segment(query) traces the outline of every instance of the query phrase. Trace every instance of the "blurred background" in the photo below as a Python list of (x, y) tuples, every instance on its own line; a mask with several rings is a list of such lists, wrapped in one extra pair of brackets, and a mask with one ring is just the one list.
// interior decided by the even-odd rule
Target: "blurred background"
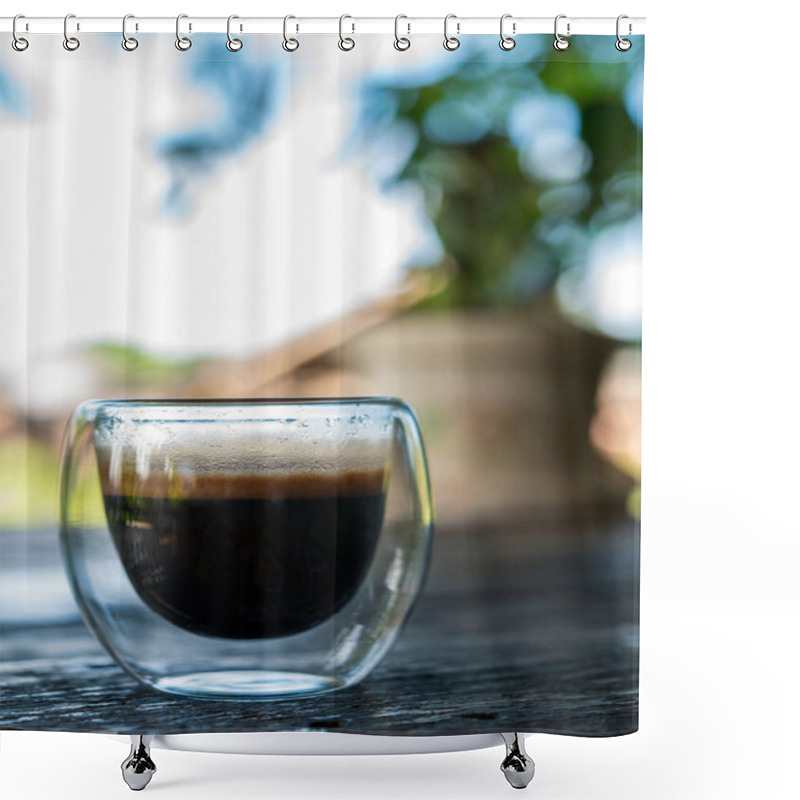
[(204, 35), (184, 54), (141, 37), (149, 58), (133, 62), (112, 35), (64, 56), (57, 36), (47, 43), (50, 59), (65, 59), (58, 92), (50, 90), (36, 61), (4, 58), (0, 67), (0, 165), (2, 169), (2, 359), (0, 363), (3, 534), (56, 525), (59, 443), (71, 408), (88, 397), (236, 397), (386, 395), (402, 397), (417, 410), (428, 450), (438, 519), (447, 522), (530, 518), (533, 534), (542, 519), (573, 520), (585, 533), (604, 520), (638, 513), (640, 398), (641, 139), (643, 42), (630, 53), (617, 53), (611, 37), (579, 37), (566, 52), (555, 52), (550, 36), (526, 36), (508, 53), (499, 50), (495, 36), (467, 36), (457, 52), (445, 52), (436, 36), (399, 54), (380, 37), (362, 36), (346, 59), (326, 42), (305, 41), (297, 58), (287, 60), (268, 36), (231, 55), (220, 36)]

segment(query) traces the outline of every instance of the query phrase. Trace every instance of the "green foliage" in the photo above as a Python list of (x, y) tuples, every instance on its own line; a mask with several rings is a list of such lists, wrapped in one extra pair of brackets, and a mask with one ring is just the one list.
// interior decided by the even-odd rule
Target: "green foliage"
[[(529, 303), (547, 293), (563, 271), (583, 266), (591, 239), (605, 227), (630, 220), (639, 213), (641, 177), (640, 131), (625, 107), (625, 90), (631, 80), (639, 77), (641, 61), (594, 57), (598, 42), (582, 46), (577, 39), (565, 54), (551, 48), (534, 48), (527, 56), (515, 49), (516, 61), (503, 61), (503, 55), (463, 60), (453, 73), (420, 85), (372, 85), (372, 98), (380, 108), (376, 133), (398, 125), (414, 131), (416, 142), (409, 158), (394, 180), (415, 182), (423, 188), (428, 212), (448, 257), (438, 267), (448, 278), (441, 293), (427, 302), (437, 306), (507, 306)], [(531, 163), (531, 148), (536, 146), (537, 131), (519, 127), (519, 110), (544, 98), (562, 102), (564, 109), (562, 171)]]
[(133, 345), (115, 342), (98, 342), (87, 347), (86, 352), (97, 365), (104, 378), (109, 381), (123, 383), (132, 388), (145, 385), (167, 385), (188, 375), (203, 359), (177, 359), (159, 355)]
[(59, 476), (59, 453), (45, 443), (32, 438), (9, 435), (4, 437), (0, 451), (0, 472), (2, 479), (0, 490), (0, 528), (25, 528), (52, 523), (57, 516)]

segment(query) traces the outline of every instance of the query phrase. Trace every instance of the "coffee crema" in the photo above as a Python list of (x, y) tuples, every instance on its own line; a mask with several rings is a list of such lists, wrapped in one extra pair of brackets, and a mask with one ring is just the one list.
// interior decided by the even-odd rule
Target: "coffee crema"
[(106, 472), (102, 479), (104, 505), (114, 543), (133, 587), (146, 605), (171, 623), (196, 634), (231, 639), (266, 639), (302, 633), (330, 619), (356, 595), (370, 568), (382, 526), (385, 502), (385, 470), (345, 470), (337, 472), (231, 474), (217, 473), (185, 473), (178, 477), (162, 473), (143, 477), (127, 472), (113, 483)]

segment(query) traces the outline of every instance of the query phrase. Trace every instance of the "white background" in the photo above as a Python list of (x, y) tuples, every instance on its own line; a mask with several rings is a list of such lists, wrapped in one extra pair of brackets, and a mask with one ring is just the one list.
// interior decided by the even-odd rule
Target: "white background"
[[(594, 740), (536, 735), (528, 743), (539, 769), (527, 795), (542, 799), (687, 800), (694, 798), (795, 798), (799, 789), (795, 761), (800, 740), (800, 675), (795, 658), (800, 623), (798, 489), (798, 298), (800, 294), (796, 48), (800, 14), (796, 5), (671, 2), (584, 2), (493, 5), (490, 1), (407, 0), (402, 6), (367, 0), (348, 0), (347, 7), (320, 0), (296, 0), (287, 6), (239, 0), (236, 7), (196, 0), (190, 4), (138, 0), (129, 4), (84, 0), (79, 7), (41, 1), (15, 10), (31, 15), (100, 14), (294, 15), (474, 15), (646, 15), (648, 19), (645, 96), (645, 320), (644, 497), (642, 546), (641, 731), (630, 737)], [(500, 749), (466, 753), (424, 756), (307, 758), (201, 755), (156, 751), (159, 772), (146, 792), (155, 800), (219, 798), (399, 798), (498, 798), (512, 795), (499, 771)], [(5, 799), (129, 797), (118, 770), (127, 747), (99, 736), (3, 731), (0, 743), (0, 788)]]

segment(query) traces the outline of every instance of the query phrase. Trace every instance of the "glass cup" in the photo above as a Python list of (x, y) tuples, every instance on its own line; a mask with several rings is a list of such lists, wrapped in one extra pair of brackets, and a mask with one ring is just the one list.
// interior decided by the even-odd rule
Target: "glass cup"
[(62, 459), (61, 542), (69, 579), (87, 624), (115, 660), (139, 681), (168, 692), (199, 697), (261, 699), (318, 693), (352, 685), (369, 673), (394, 644), (424, 582), (432, 538), (432, 506), (422, 438), (412, 410), (400, 400), (380, 398), (181, 401), (92, 400), (79, 405), (70, 420)]

